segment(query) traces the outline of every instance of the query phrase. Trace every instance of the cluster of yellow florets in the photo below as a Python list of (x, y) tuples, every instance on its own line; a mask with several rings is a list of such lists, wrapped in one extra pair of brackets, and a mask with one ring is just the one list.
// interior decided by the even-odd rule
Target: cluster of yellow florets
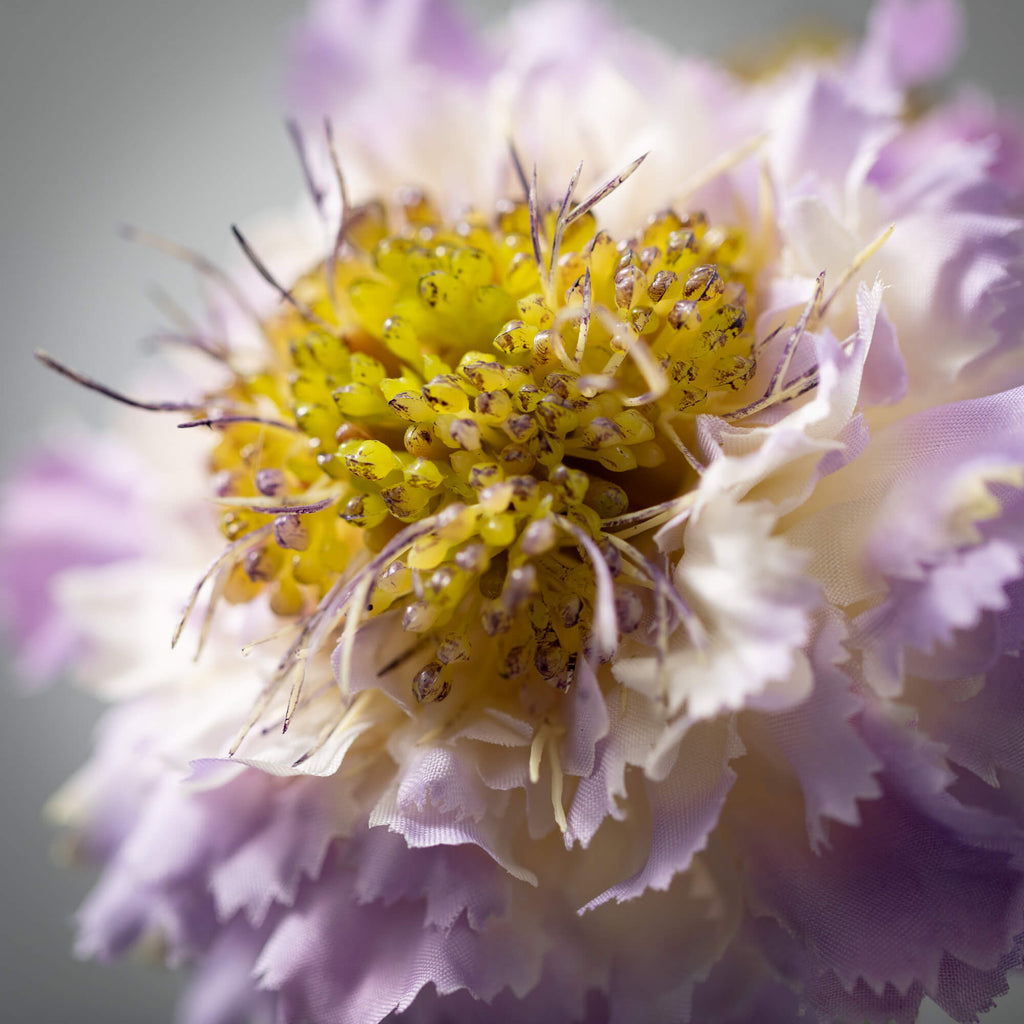
[[(611, 531), (630, 510), (677, 496), (688, 486), (683, 436), (696, 412), (725, 409), (755, 368), (747, 322), (742, 242), (737, 235), (709, 227), (704, 218), (666, 211), (652, 218), (636, 237), (620, 242), (598, 228), (593, 213), (532, 213), (527, 202), (504, 204), (492, 219), (474, 214), (449, 227), (426, 199), (411, 194), (391, 207), (370, 203), (348, 218), (344, 248), (290, 290), (293, 307), (264, 325), (271, 354), (262, 373), (242, 377), (215, 402), (235, 412), (212, 456), (226, 535), (239, 550), (223, 587), (228, 600), (245, 601), (266, 587), (275, 612), (293, 616), (316, 608), (340, 578), (363, 568), (373, 552), (388, 551), (387, 563), (375, 567), (369, 615), (400, 608), (406, 630), (421, 637), (430, 657), (412, 683), (418, 700), (440, 699), (450, 691), (457, 665), (486, 658), (488, 673), (511, 680), (533, 673), (559, 689), (571, 683), (575, 653), (584, 650), (594, 617), (594, 557), (601, 557), (614, 584), (617, 625), (625, 633), (639, 626), (650, 581), (627, 559)], [(410, 523), (422, 525), (393, 553), (387, 547)]]

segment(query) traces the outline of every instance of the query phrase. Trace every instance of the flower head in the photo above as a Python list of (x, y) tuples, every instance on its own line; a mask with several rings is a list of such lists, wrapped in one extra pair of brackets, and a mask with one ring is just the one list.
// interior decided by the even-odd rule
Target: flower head
[[(1024, 943), (1020, 650), (1024, 453), (1019, 140), (1006, 119), (967, 100), (929, 107), (907, 93), (942, 72), (955, 52), (959, 12), (948, 0), (880, 3), (862, 48), (840, 55), (801, 54), (753, 79), (667, 53), (581, 2), (520, 10), (498, 42), (483, 43), (444, 2), (320, 0), (294, 42), (294, 131), (319, 219), (297, 218), (291, 242), (280, 249), (235, 231), (250, 267), (237, 285), (202, 263), (223, 287), (186, 397), (149, 403), (112, 392), (45, 356), (53, 368), (123, 401), (179, 417), (179, 424), (131, 438), (140, 452), (124, 544), (68, 552), (44, 615), (74, 641), (83, 682), (117, 699), (93, 758), (54, 803), (77, 848), (106, 867), (79, 917), (81, 952), (109, 958), (150, 937), (197, 972), (183, 1013), (193, 1023), (272, 1019), (330, 1024), (400, 1020), (612, 1021), (913, 1020), (925, 994), (965, 1023), (991, 1006)], [(21, 509), (46, 500), (45, 473), (16, 482), (8, 535), (25, 533)], [(80, 462), (66, 485), (102, 500), (111, 483)], [(160, 459), (172, 443), (188, 466), (172, 475)]]

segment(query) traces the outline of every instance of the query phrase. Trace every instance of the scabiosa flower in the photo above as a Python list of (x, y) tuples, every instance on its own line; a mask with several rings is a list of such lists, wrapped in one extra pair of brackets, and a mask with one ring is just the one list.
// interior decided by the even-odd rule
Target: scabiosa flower
[[(206, 360), (172, 400), (131, 400), (44, 356), (51, 367), (115, 398), (179, 418), (133, 426), (100, 452), (44, 464), (13, 483), (4, 572), (29, 652), (55, 635), (84, 685), (113, 700), (93, 758), (53, 803), (72, 845), (104, 871), (79, 916), (78, 951), (106, 960), (146, 941), (195, 972), (181, 1015), (189, 1024), (416, 1021), (913, 1021), (926, 994), (962, 1023), (989, 1009), (1024, 947), (1024, 719), (1019, 654), (1024, 634), (1024, 388), (1020, 133), (1012, 118), (970, 95), (937, 105), (924, 90), (955, 54), (959, 11), (945, 0), (886, 0), (857, 51), (804, 54), (755, 79), (668, 53), (582, 1), (523, 8), (487, 43), (440, 0), (319, 0), (293, 44), (294, 133), (317, 210), (269, 240), (237, 236), (252, 269), (236, 283), (197, 260), (222, 290), (206, 330), (184, 340)], [(26, 539), (50, 590), (24, 594)], [(39, 526), (82, 543), (54, 550)]]

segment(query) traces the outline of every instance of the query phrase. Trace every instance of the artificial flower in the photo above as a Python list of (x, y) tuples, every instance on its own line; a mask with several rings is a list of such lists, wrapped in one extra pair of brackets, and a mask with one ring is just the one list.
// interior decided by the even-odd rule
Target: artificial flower
[(488, 40), (441, 0), (318, 0), (294, 40), (290, 83), (295, 136), (313, 202), (289, 224), (238, 238), (249, 265), (231, 279), (199, 261), (220, 290), (174, 393), (145, 400), (118, 394), (45, 355), (50, 367), (137, 408), (109, 438), (46, 457), (10, 486), (3, 570), (27, 660), (41, 671), (63, 662), (87, 688), (112, 702), (92, 759), (55, 799), (54, 811), (74, 848), (104, 870), (78, 917), (78, 952), (107, 960), (145, 942), (194, 972), (181, 1014), (186, 1023), (374, 1024), (380, 1021), (709, 1022), (914, 1021), (925, 995), (962, 1023), (990, 1009), (1024, 949), (1024, 708), (1019, 653), (1024, 637), (1024, 387), (1020, 131), (1011, 115), (968, 93), (940, 103), (929, 88), (955, 57), (961, 17), (949, 0), (882, 0), (859, 48), (800, 52), (754, 77), (670, 53), (584, 1), (522, 7)]

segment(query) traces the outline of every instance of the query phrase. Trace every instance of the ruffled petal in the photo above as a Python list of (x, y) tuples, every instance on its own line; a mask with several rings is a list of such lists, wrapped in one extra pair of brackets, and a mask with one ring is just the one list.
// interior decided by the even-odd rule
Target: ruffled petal
[[(834, 826), (830, 851), (815, 857), (797, 837), (799, 819), (784, 821), (782, 803), (772, 803), (773, 826), (746, 801), (748, 816), (735, 824), (749, 830), (759, 818), (759, 838), (750, 833), (751, 849), (758, 851), (748, 866), (754, 909), (775, 918), (812, 959), (818, 974), (833, 973), (848, 993), (861, 982), (879, 996), (889, 987), (901, 994), (917, 983), (934, 998), (951, 966), (947, 958), (980, 972), (998, 972), (1024, 924), (1024, 878), (1021, 873), (1021, 838), (1006, 820), (962, 804), (946, 791), (951, 779), (932, 747), (900, 735), (890, 724), (865, 720), (865, 739), (885, 765), (882, 797), (861, 805), (861, 827)], [(966, 930), (958, 922), (978, 922)]]
[(696, 853), (704, 849), (736, 776), (727, 763), (744, 752), (744, 748), (727, 722), (698, 723), (686, 736), (671, 772), (661, 781), (647, 783), (647, 797), (651, 822), (650, 853), (642, 870), (632, 877), (610, 888), (587, 904), (583, 911), (589, 911), (612, 899), (620, 903), (634, 899), (649, 889), (665, 891), (676, 874), (686, 871)]
[(87, 634), (62, 612), (55, 593), (58, 576), (74, 568), (102, 566), (132, 559), (141, 553), (151, 535), (134, 451), (111, 439), (79, 438), (64, 446), (45, 450), (30, 464), (26, 465), (6, 486), (0, 523), (0, 591), (3, 595), (3, 616), (18, 641), (20, 674), (40, 683), (69, 665), (88, 643)]
[[(702, 641), (685, 643), (666, 657), (667, 701), (673, 714), (684, 710), (691, 719), (701, 719), (746, 706), (779, 707), (804, 699), (812, 681), (801, 649), (809, 634), (809, 616), (817, 601), (816, 589), (804, 573), (805, 556), (771, 534), (777, 520), (765, 507), (735, 503), (724, 497), (712, 501), (686, 524), (684, 550), (675, 571), (674, 585), (701, 622)], [(660, 678), (655, 657), (619, 659), (612, 670), (621, 683), (655, 698)]]
[(544, 945), (506, 919), (492, 919), (478, 932), (461, 917), (450, 928), (423, 927), (423, 906), (416, 902), (359, 904), (354, 897), (352, 871), (334, 859), (329, 861), (317, 887), (300, 898), (295, 911), (277, 927), (261, 954), (256, 968), (263, 986), (279, 992), (280, 1010), (288, 1019), (312, 1019), (329, 1024), (380, 1021), (394, 1010), (405, 1010), (423, 987), (431, 983), (442, 996), (465, 988), (479, 999), (490, 1000), (507, 986), (520, 996), (531, 989), (539, 977)]

